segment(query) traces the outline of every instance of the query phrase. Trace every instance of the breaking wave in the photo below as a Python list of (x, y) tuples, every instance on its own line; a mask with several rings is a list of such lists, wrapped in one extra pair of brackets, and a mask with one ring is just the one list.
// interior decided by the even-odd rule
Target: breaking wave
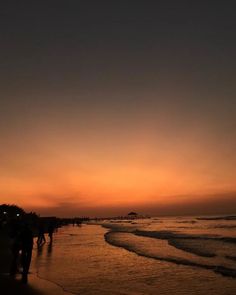
[(123, 223), (113, 224), (109, 223), (102, 225), (110, 230), (105, 235), (105, 240), (110, 244), (117, 247), (121, 247), (136, 254), (141, 256), (171, 263), (179, 264), (187, 266), (203, 268), (225, 276), (236, 278), (236, 259), (235, 255), (236, 251), (236, 237), (228, 237), (212, 234), (206, 234), (203, 232), (198, 234), (192, 233), (167, 230), (144, 230), (144, 226), (136, 222), (130, 225)]

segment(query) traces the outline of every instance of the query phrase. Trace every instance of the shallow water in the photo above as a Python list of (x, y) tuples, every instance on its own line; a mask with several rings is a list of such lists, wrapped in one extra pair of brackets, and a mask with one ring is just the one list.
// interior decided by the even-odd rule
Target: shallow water
[(32, 266), (39, 276), (58, 284), (68, 291), (78, 294), (189, 294), (233, 294), (236, 290), (236, 280), (234, 276), (236, 269), (236, 263), (234, 259), (236, 255), (235, 232), (236, 221), (212, 220), (202, 220), (182, 218), (163, 218), (129, 221), (106, 221), (99, 225), (83, 225), (79, 227), (70, 226), (61, 228), (55, 235), (52, 246), (47, 243), (39, 249), (35, 248)]

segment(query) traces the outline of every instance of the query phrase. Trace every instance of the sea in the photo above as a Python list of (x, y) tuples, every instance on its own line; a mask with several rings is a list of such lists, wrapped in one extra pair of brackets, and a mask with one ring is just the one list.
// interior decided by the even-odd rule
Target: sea
[(156, 217), (144, 219), (124, 220), (107, 220), (92, 222), (78, 226), (71, 225), (60, 228), (54, 235), (54, 239), (52, 243), (47, 242), (41, 247), (34, 246), (33, 257), (31, 269), (36, 275), (42, 279), (50, 281), (58, 285), (64, 290), (73, 294), (96, 295), (118, 295), (171, 294), (184, 295), (199, 294), (229, 295), (236, 294), (236, 216), (202, 217), (195, 217)]

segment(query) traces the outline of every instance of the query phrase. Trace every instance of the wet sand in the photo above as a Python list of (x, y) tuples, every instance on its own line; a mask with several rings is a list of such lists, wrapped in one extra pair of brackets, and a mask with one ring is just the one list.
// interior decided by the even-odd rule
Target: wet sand
[[(187, 294), (200, 295), (210, 294), (225, 295), (234, 294), (236, 289), (236, 279), (222, 275), (212, 270), (168, 261), (165, 257), (179, 257), (183, 254), (185, 259), (192, 259), (193, 254), (174, 248), (166, 241), (133, 234), (130, 231), (133, 226), (143, 229), (142, 220), (140, 225), (136, 223), (130, 226), (118, 224), (114, 227), (120, 231), (107, 234), (114, 226), (114, 222), (105, 228), (98, 225), (91, 224), (78, 227), (68, 226), (59, 229), (55, 235), (52, 244), (47, 241), (42, 247), (34, 247), (28, 285), (23, 285), (20, 281), (20, 274), (15, 281), (7, 275), (9, 253), (6, 239), (0, 239), (1, 254), (0, 259), (0, 269), (2, 274), (0, 278), (0, 289), (5, 294), (46, 294), (70, 294), (105, 295), (122, 295), (139, 295), (168, 294), (183, 295)], [(162, 229), (169, 228), (168, 221), (156, 225), (155, 220), (153, 225), (148, 219), (148, 227)], [(114, 245), (109, 244), (103, 236), (114, 235)], [(195, 256), (199, 259), (216, 259), (214, 258), (203, 258)], [(180, 223), (179, 229), (183, 230)], [(212, 233), (212, 227), (209, 232)], [(193, 231), (191, 224), (191, 232)]]
[[(169, 245), (166, 241), (137, 236), (125, 232), (117, 233), (119, 242), (129, 246), (129, 251), (125, 248), (112, 245), (106, 242), (104, 238), (109, 229), (93, 224), (78, 227), (69, 226), (61, 228), (55, 235), (52, 249), (48, 243), (39, 249), (35, 249), (33, 259), (33, 268), (35, 268), (41, 277), (61, 285), (64, 289), (76, 294), (91, 295), (147, 295), (160, 294), (165, 295), (169, 294), (180, 295), (203, 295), (207, 294), (224, 295), (230, 295), (235, 293), (236, 287), (236, 281), (234, 278), (223, 276), (211, 270), (199, 267), (174, 263), (163, 259), (157, 259), (154, 257), (157, 252), (164, 255), (164, 257), (178, 254), (179, 250)], [(192, 254), (185, 253), (186, 257)], [(145, 255), (147, 249), (149, 255)], [(128, 227), (125, 223), (124, 228)], [(160, 225), (163, 229), (164, 224)]]
[(46, 280), (39, 278), (35, 273), (30, 273), (28, 277), (28, 284), (24, 284), (21, 282), (21, 278), (20, 274), (15, 277), (11, 277), (9, 274), (9, 268), (11, 260), (11, 253), (9, 248), (10, 242), (6, 234), (2, 231), (0, 231), (0, 288), (2, 294), (14, 295), (18, 294), (27, 295), (55, 295), (53, 294), (62, 295), (67, 295), (72, 293), (65, 292), (60, 286)]

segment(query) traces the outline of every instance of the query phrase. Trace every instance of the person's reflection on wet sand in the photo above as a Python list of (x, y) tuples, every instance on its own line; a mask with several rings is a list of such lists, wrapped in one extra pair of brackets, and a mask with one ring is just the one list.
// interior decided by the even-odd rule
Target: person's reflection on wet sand
[(49, 258), (52, 254), (53, 247), (51, 246), (53, 245), (52, 242), (52, 241), (48, 244), (47, 251), (47, 255)]
[(45, 244), (40, 244), (42, 245), (38, 245), (37, 248), (37, 257), (38, 259), (41, 255), (42, 256), (44, 245)]

